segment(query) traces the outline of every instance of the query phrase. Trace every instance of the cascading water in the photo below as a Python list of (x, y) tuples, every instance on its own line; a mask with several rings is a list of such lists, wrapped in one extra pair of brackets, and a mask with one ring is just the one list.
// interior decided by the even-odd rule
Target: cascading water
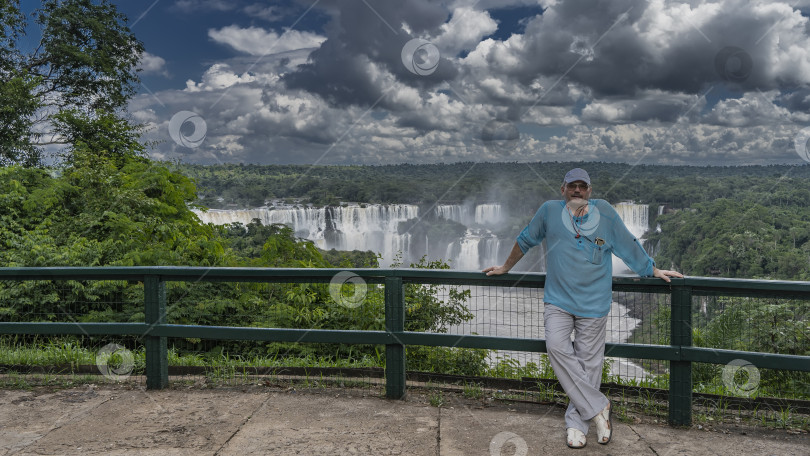
[[(622, 202), (613, 206), (628, 229), (636, 238), (641, 240), (643, 235), (649, 230), (649, 206), (642, 204), (636, 204), (629, 202)], [(634, 274), (625, 264), (622, 260), (613, 255), (613, 274)]]
[(457, 269), (468, 270), (477, 269), (479, 266), (479, 248), (480, 238), (469, 235), (469, 229), (468, 232), (460, 242), (460, 252), (458, 256), (457, 261), (455, 264)]
[[(429, 260), (445, 259), (453, 269), (476, 270), (502, 263), (514, 243), (514, 238), (500, 239), (489, 230), (506, 219), (501, 204), (488, 203), (476, 205), (436, 205), (433, 215), (465, 225), (467, 229), (462, 236), (447, 243), (436, 244), (436, 239), (431, 235), (433, 246), (426, 233), (414, 240), (410, 229), (400, 234), (399, 223), (409, 220), (421, 220), (419, 206), (402, 204), (382, 205), (348, 205), (337, 207), (281, 207), (234, 210), (212, 210), (196, 213), (204, 223), (223, 224), (237, 222), (248, 225), (254, 218), (266, 225), (280, 223), (290, 226), (297, 236), (313, 241), (319, 248), (343, 250), (371, 250), (382, 255), (381, 267), (389, 267), (398, 253), (402, 253), (402, 263), (406, 265), (417, 261), (425, 254)], [(648, 206), (629, 203), (618, 203), (615, 208), (633, 234), (640, 237), (649, 229)], [(621, 261), (614, 257), (614, 273), (630, 273)], [(542, 265), (530, 264), (528, 257), (520, 266), (535, 271), (542, 271)]]
[(442, 218), (460, 223), (468, 226), (473, 221), (470, 215), (470, 207), (466, 205), (437, 205), (435, 209), (437, 216)]
[(501, 222), (501, 204), (481, 204), (476, 206), (475, 211), (475, 222), (477, 225), (488, 226), (495, 226)]
[(258, 219), (265, 225), (281, 223), (291, 227), (297, 236), (313, 241), (319, 248), (343, 250), (370, 250), (380, 253), (384, 258), (381, 266), (388, 267), (399, 252), (409, 252), (411, 235), (407, 233), (399, 234), (398, 223), (418, 217), (418, 205), (349, 205), (338, 207), (310, 208), (292, 207), (251, 209), (247, 210), (214, 210), (196, 213), (204, 223), (221, 224), (239, 222), (246, 225), (254, 219)]
[(640, 238), (646, 233), (649, 228), (649, 206), (642, 204), (636, 204), (628, 202), (622, 202), (613, 206), (631, 233), (638, 238)]

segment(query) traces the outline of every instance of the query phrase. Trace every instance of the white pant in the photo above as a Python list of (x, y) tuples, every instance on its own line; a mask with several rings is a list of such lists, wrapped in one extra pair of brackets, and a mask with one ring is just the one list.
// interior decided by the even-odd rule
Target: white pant
[[(565, 415), (566, 427), (579, 429), (587, 435), (589, 427), (589, 421), (608, 405), (609, 401), (599, 390), (603, 365), (607, 316), (599, 318), (586, 318), (573, 315), (552, 304), (545, 303), (544, 321), (547, 352), (552, 367), (562, 387), (570, 399), (570, 403)], [(571, 330), (575, 330), (575, 341), (571, 341)]]

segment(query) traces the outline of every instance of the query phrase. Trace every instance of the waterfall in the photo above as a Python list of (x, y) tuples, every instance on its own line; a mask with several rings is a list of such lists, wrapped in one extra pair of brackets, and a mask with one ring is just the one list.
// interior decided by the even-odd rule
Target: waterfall
[[(406, 265), (417, 261), (425, 254), (429, 260), (445, 259), (454, 269), (479, 270), (492, 265), (502, 264), (514, 244), (514, 237), (499, 238), (489, 230), (506, 219), (501, 204), (489, 203), (476, 205), (437, 205), (434, 210), (436, 216), (461, 223), (468, 227), (463, 236), (445, 245), (431, 245), (427, 235), (412, 238), (410, 231), (399, 235), (398, 223), (420, 217), (419, 206), (400, 204), (383, 205), (373, 204), (362, 205), (354, 204), (338, 207), (299, 207), (283, 206), (252, 209), (195, 211), (204, 223), (223, 224), (238, 222), (246, 225), (256, 218), (266, 225), (281, 223), (291, 227), (296, 236), (310, 240), (321, 249), (354, 250), (371, 250), (382, 255), (381, 267), (389, 267), (398, 253), (402, 253), (402, 263)], [(614, 206), (632, 233), (640, 238), (649, 228), (648, 206), (629, 203), (620, 203)], [(535, 248), (527, 254), (527, 258), (518, 265), (523, 270), (544, 271), (540, 249)], [(614, 257), (614, 274), (631, 273), (620, 260)]]
[(498, 224), (502, 221), (501, 206), (500, 204), (481, 204), (476, 206), (475, 211), (475, 223), (479, 225), (488, 226), (494, 226)]
[(614, 207), (626, 226), (635, 237), (640, 238), (649, 230), (649, 205), (637, 204), (629, 202), (623, 202), (614, 205)]
[(445, 250), (443, 258), (452, 260), (451, 266), (455, 269), (468, 270), (481, 270), (486, 267), (498, 264), (504, 260), (501, 256), (502, 252), (500, 252), (501, 240), (487, 229), (468, 229), (462, 238), (448, 244)]
[(399, 234), (397, 229), (400, 222), (418, 217), (419, 209), (414, 205), (394, 204), (396, 205), (350, 205), (338, 207), (307, 208), (297, 207), (265, 208), (242, 210), (212, 210), (205, 212), (194, 211), (204, 223), (223, 224), (237, 222), (248, 224), (256, 217), (265, 225), (281, 223), (291, 227), (297, 236), (313, 241), (318, 248), (344, 250), (372, 250), (383, 255), (383, 267), (389, 266), (399, 251), (406, 255), (410, 248), (411, 235), (409, 233)]
[(471, 234), (469, 229), (460, 243), (461, 248), (456, 263), (456, 269), (469, 270), (474, 270), (479, 268), (479, 253), (478, 249), (480, 241), (480, 238)]
[(470, 214), (470, 208), (466, 205), (437, 205), (435, 209), (437, 216), (445, 219), (454, 221), (468, 226), (472, 221)]
[[(659, 216), (663, 214), (665, 209), (665, 205), (659, 205), (657, 215)], [(659, 223), (656, 223), (656, 230), (657, 232), (661, 232), (661, 227)]]
[[(641, 237), (649, 230), (649, 205), (635, 204), (631, 202), (622, 202), (613, 206), (631, 233), (642, 242), (649, 254), (653, 254), (645, 244)], [(628, 268), (621, 259), (613, 255), (613, 274), (633, 274), (633, 271)]]
[(501, 257), (501, 241), (498, 237), (493, 235), (484, 240), (482, 256), (479, 270), (489, 266), (500, 264), (506, 259)]

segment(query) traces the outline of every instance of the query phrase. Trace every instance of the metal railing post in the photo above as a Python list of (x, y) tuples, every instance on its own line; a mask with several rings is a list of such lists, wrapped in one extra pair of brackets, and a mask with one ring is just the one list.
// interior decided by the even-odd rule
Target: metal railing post
[[(386, 345), (386, 362), (385, 366), (386, 396), (393, 399), (402, 399), (405, 395), (406, 371), (405, 345), (400, 343), (391, 343)], [(385, 277), (385, 324), (387, 332), (404, 332), (405, 308), (404, 289), (402, 277)]]
[[(692, 411), (692, 361), (674, 361), (670, 362), (669, 414), (667, 419), (671, 425), (682, 426), (691, 425)], [(692, 314), (691, 310), (692, 300), (691, 286), (672, 286), (671, 305), (671, 345), (679, 348), (692, 346)], [(683, 357), (683, 351), (679, 349), (679, 354)]]
[[(167, 337), (152, 336), (147, 333), (144, 337), (145, 343), (146, 381), (147, 389), (161, 389), (168, 386)], [(146, 276), (144, 282), (145, 322), (149, 325), (164, 324), (166, 313), (166, 291), (165, 282), (158, 276)]]

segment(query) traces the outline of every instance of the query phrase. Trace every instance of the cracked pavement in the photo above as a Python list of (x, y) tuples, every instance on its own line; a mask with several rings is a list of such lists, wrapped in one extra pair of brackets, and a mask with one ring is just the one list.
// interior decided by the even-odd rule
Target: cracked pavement
[(441, 407), (432, 407), (424, 394), (412, 393), (404, 400), (390, 400), (379, 397), (379, 390), (357, 389), (314, 389), (303, 391), (279, 388), (243, 387), (204, 389), (173, 388), (154, 392), (131, 387), (87, 385), (64, 390), (0, 390), (0, 455), (98, 454), (111, 455), (232, 455), (255, 454), (292, 455), (472, 455), (597, 454), (674, 456), (679, 455), (806, 455), (810, 453), (810, 434), (755, 428), (741, 428), (717, 432), (649, 424), (627, 424), (614, 419), (614, 437), (607, 446), (597, 445), (593, 428), (585, 449), (573, 451), (565, 446), (564, 410), (557, 405), (491, 403), (449, 395)]

